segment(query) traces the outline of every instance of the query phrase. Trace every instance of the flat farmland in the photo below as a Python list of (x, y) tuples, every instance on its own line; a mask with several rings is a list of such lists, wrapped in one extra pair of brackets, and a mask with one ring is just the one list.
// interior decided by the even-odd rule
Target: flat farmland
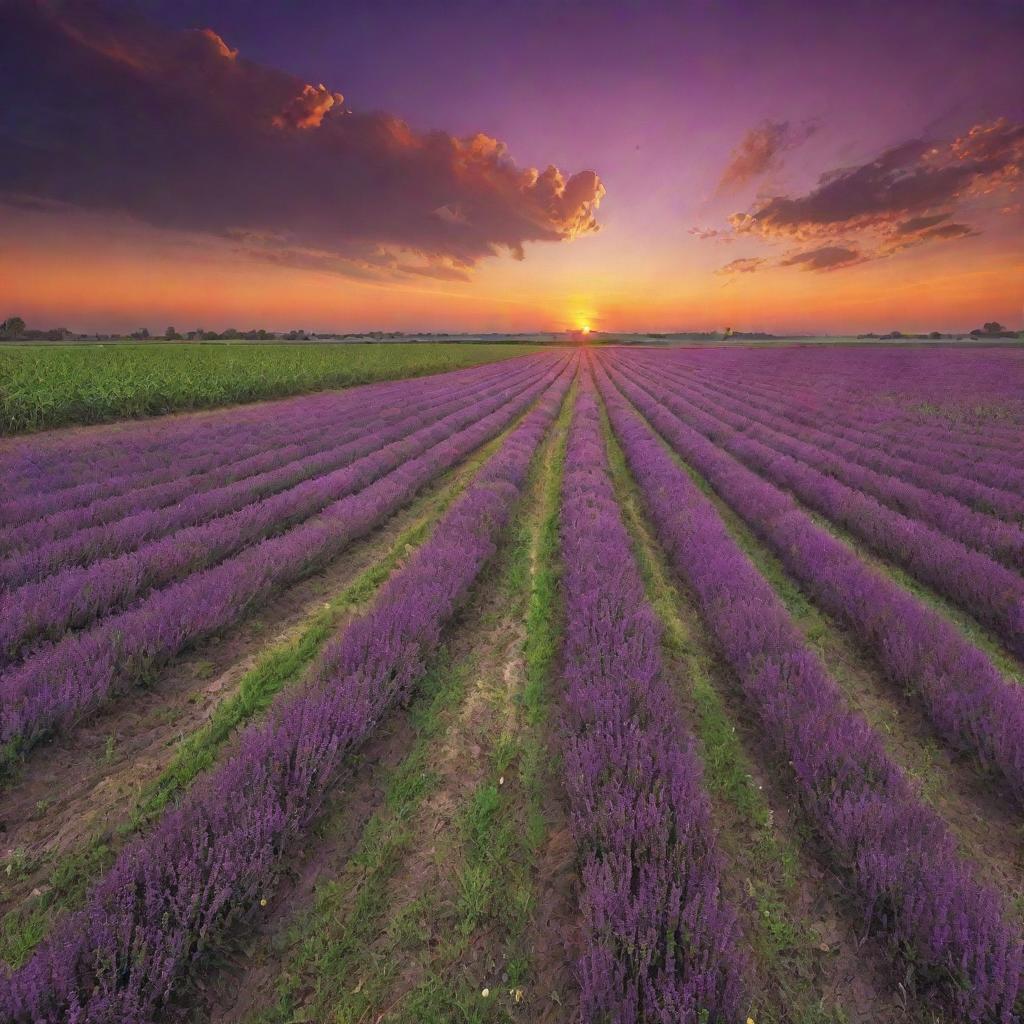
[(97, 423), (123, 418), (227, 405), (433, 373), (514, 357), (537, 348), (533, 346), (458, 343), (368, 344), (203, 344), (118, 342), (105, 344), (43, 345), (6, 344), (0, 347), (0, 434), (39, 430), (63, 425)]
[[(215, 349), (227, 363), (178, 371), (166, 406), (133, 384), (151, 353), (110, 348), (96, 373), (111, 401), (88, 405), (110, 424), (46, 432), (49, 423), (85, 422), (86, 384), (36, 413), (4, 411), (8, 430), (37, 429), (0, 446), (0, 1020), (28, 1022), (542, 1022), (746, 1024), (1013, 1024), (1024, 1015), (1024, 350), (1014, 347), (789, 346), (661, 348), (419, 345)], [(245, 401), (242, 407), (130, 421), (121, 417)]]

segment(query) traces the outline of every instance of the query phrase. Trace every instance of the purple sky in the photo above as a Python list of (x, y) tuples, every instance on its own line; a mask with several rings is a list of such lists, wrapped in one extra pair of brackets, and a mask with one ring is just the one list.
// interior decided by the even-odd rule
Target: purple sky
[[(467, 247), (436, 240), (407, 203), (411, 191), (393, 165), (383, 174), (403, 202), (379, 194), (359, 208), (408, 219), (409, 231), (391, 224), (378, 240), (360, 234), (360, 258), (378, 242), (418, 276), (342, 287), (322, 254), (352, 259), (351, 238), (337, 245), (321, 231), (303, 232), (321, 212), (283, 203), (277, 220), (264, 226), (236, 213), (227, 233), (282, 235), (283, 218), (292, 209), (297, 227), (275, 285), (260, 252), (252, 276), (281, 299), (254, 310), (252, 319), (305, 307), (325, 326), (448, 326), (468, 329), (565, 326), (584, 319), (612, 329), (735, 326), (823, 330), (973, 326), (979, 316), (1022, 320), (1020, 174), (1024, 145), (1014, 131), (1024, 120), (1024, 4), (1017, 2), (718, 2), (662, 3), (302, 2), (120, 0), (117, 6), (169, 40), (182, 30), (211, 27), (240, 58), (344, 95), (344, 106), (360, 116), (376, 112), (403, 119), (417, 136), (436, 129), (458, 139), (480, 132), (503, 142), (515, 167), (595, 172), (604, 188), (541, 217), (516, 202), (495, 215), (474, 184), (443, 207), (475, 236)], [(180, 224), (163, 202), (118, 205), (82, 185), (100, 172), (93, 164), (45, 195), (87, 210), (39, 213), (51, 223), (31, 226), (39, 268), (46, 254), (67, 267), (100, 231), (100, 214), (144, 222), (165, 237), (125, 239), (109, 275), (122, 274), (128, 250), (160, 267), (170, 290), (149, 296), (155, 317), (209, 310), (210, 319), (236, 318), (246, 298), (236, 250), (221, 254), (225, 285), (222, 314), (211, 294), (188, 302), (189, 278), (168, 231), (204, 235), (194, 193), (182, 186)], [(783, 228), (773, 213), (756, 216), (772, 198), (801, 199), (813, 195), (822, 175), (853, 175), (833, 190), (869, 189), (883, 193), (864, 221), (862, 211), (825, 229), (819, 216)], [(962, 159), (956, 141), (975, 127), (1002, 123), (999, 154), (928, 200), (889, 201), (905, 180), (944, 171)], [(27, 114), (0, 115), (0, 134), (33, 135), (48, 117), (43, 69), (8, 74), (26, 95)], [(27, 270), (4, 299), (44, 314), (52, 292)], [(922, 146), (887, 176), (862, 171), (885, 152), (918, 139)], [(75, 295), (51, 314), (73, 320), (85, 297)], [(33, 218), (22, 206), (0, 220), (23, 230)], [(210, 195), (229, 188), (213, 161), (207, 174)], [(9, 174), (0, 191), (33, 192), (32, 183)], [(916, 217), (939, 218), (911, 236), (901, 229)], [(182, 122), (174, 141), (210, 137)], [(109, 122), (124, 122), (123, 97), (110, 101)], [(359, 175), (342, 175), (345, 197), (357, 197)], [(58, 21), (82, 6), (47, 5)], [(95, 82), (109, 70), (90, 64), (81, 72)], [(86, 301), (78, 317), (99, 317), (101, 308)], [(129, 91), (122, 75), (102, 96)], [(226, 224), (210, 225), (211, 240), (224, 239)], [(125, 182), (106, 182), (106, 193), (124, 194)], [(118, 313), (112, 297), (101, 302), (103, 316)], [(262, 186), (287, 192), (287, 176)], [(171, 179), (153, 183), (163, 195), (176, 187)], [(108, 3), (88, 28), (113, 16)], [(594, 212), (601, 231), (580, 226)], [(421, 196), (424, 204), (443, 194), (432, 187)]]

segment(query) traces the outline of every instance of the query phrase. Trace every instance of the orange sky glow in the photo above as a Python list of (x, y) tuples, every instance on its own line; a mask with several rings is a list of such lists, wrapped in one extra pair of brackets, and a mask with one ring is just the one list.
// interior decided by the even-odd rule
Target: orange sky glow
[[(34, 327), (66, 326), (78, 331), (235, 329), (458, 332), (762, 330), (783, 333), (967, 331), (990, 319), (1024, 327), (1024, 78), (1018, 54), (1024, 19), (994, 0), (937, 15), (928, 3), (866, 5), (872, 16), (777, 0), (755, 13), (733, 0), (680, 13), (677, 5), (652, 3), (644, 18), (622, 20), (622, 6), (611, 2), (441, 18), (417, 7), (432, 47), (418, 48), (416, 31), (395, 34), (384, 10), (352, 27), (328, 5), (300, 23), (273, 7), (254, 20), (249, 5), (159, 2), (112, 7), (15, 0), (0, 14), (0, 33), (23, 44), (0, 68), (9, 113), (0, 112), (0, 136), (10, 140), (0, 174), (0, 318), (18, 314)], [(987, 61), (963, 71), (963, 51), (987, 53)], [(801, 26), (799, 60), (788, 28)], [(915, 62), (900, 59), (913, 41)]]

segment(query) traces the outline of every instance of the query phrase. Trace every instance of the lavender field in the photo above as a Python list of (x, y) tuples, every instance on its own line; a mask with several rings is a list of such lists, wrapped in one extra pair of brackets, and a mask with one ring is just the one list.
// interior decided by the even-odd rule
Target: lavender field
[(761, 1024), (1016, 1022), (1024, 1017), (1024, 350), (1013, 346), (558, 347), (460, 369), (240, 407), (8, 438), (0, 444), (0, 1017), (15, 1024), (514, 1022)]

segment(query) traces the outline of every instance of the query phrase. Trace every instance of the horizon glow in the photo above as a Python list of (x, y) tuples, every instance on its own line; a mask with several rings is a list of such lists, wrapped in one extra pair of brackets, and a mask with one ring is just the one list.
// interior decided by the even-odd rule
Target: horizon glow
[(112, 0), (104, 6), (14, 0), (0, 15), (0, 81), (10, 101), (0, 118), (9, 153), (0, 177), (0, 317), (19, 314), (34, 327), (66, 326), (77, 331), (272, 329), (481, 333), (761, 330), (776, 333), (965, 332), (989, 320), (1024, 327), (1024, 8), (1005, 2), (885, 4), (867, 0), (836, 10), (804, 2), (569, 3), (495, 8), (465, 0), (341, 9), (321, 0), (297, 10), (266, 3)]

